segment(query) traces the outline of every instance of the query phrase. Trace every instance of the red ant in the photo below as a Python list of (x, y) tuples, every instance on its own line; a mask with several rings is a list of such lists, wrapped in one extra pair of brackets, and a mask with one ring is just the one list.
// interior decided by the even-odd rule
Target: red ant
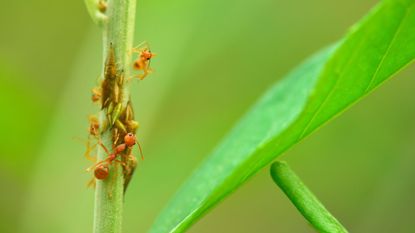
[(91, 141), (94, 139), (99, 139), (100, 131), (100, 127), (99, 122), (97, 117), (93, 115), (89, 116), (89, 127), (88, 131), (89, 131), (88, 139), (86, 140), (82, 139), (78, 137), (74, 137), (74, 139), (78, 140), (85, 144), (86, 146), (86, 150), (84, 154), (85, 158), (93, 162), (97, 161), (96, 160), (96, 156), (91, 156), (91, 152), (95, 150), (97, 144), (93, 144)]
[[(138, 79), (142, 80), (152, 71), (150, 67), (150, 62), (153, 57), (157, 55), (153, 53), (152, 53), (148, 47), (147, 43), (145, 42), (132, 49), (132, 51), (137, 53), (139, 54), (136, 60), (134, 61), (133, 68), (137, 70), (143, 70), (143, 74), (138, 75)], [(145, 44), (144, 48), (140, 48), (138, 47), (143, 47)]]
[(87, 169), (88, 172), (94, 169), (94, 174), (97, 179), (102, 180), (106, 179), (108, 177), (109, 173), (109, 166), (113, 161), (118, 162), (120, 162), (123, 166), (125, 165), (122, 161), (116, 160), (117, 156), (128, 148), (132, 147), (137, 143), (142, 157), (143, 158), (141, 146), (139, 143), (138, 145), (135, 134), (129, 133), (125, 135), (124, 139), (124, 143), (120, 144), (114, 148), (114, 153), (110, 153), (106, 147), (101, 143), (103, 142), (98, 142), (98, 143), (104, 150), (108, 155), (108, 157), (102, 161), (99, 162), (95, 164)]

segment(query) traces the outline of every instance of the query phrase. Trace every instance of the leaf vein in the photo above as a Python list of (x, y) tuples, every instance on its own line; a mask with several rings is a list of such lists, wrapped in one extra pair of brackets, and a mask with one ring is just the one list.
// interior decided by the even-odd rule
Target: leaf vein
[[(377, 66), (377, 67), (374, 73), (370, 79), (370, 81), (365, 91), (363, 92), (367, 93), (379, 72), (380, 68), (383, 64), (385, 58), (390, 51), (390, 49), (392, 45), (396, 39), (409, 12), (413, 5), (409, 8), (406, 8), (405, 13), (398, 25), (392, 38), (385, 52), (382, 56), (381, 60)], [(311, 125), (311, 124), (323, 108), (323, 107), (327, 102), (334, 92), (334, 91), (338, 85), (339, 81), (343, 78), (345, 73), (343, 72), (337, 79), (333, 87), (326, 96), (323, 101), (319, 106), (305, 126), (297, 140), (298, 141), (302, 139)], [(356, 50), (353, 50), (353, 54), (351, 57), (343, 70), (344, 70), (350, 65), (357, 53), (358, 49), (354, 49)], [(358, 48), (361, 46), (364, 39), (362, 39), (359, 43)]]
[[(403, 23), (408, 15), (409, 11), (410, 8), (406, 8), (405, 13), (405, 15), (403, 16), (401, 21), (400, 21), (398, 26), (388, 46), (386, 51), (382, 56), (381, 60), (377, 66), (375, 73), (373, 74), (367, 87), (364, 92), (367, 93), (370, 89), (373, 83), (376, 79), (381, 67), (383, 66), (383, 63), (385, 59), (389, 53), (392, 46), (394, 44), (398, 34), (400, 33)], [(413, 7), (412, 5), (411, 9)]]

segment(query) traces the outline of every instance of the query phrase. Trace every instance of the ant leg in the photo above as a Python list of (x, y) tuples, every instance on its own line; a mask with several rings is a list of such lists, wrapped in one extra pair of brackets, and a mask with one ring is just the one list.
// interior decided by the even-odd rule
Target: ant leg
[(129, 55), (132, 55), (134, 53), (138, 53), (139, 54), (145, 50), (142, 48), (133, 47), (130, 52)]
[(99, 165), (103, 163), (108, 162), (110, 165), (111, 161), (110, 157), (107, 158), (99, 162), (94, 164), (86, 169), (87, 172), (89, 172), (93, 169), (97, 167)]
[(129, 55), (131, 56), (135, 53), (140, 54), (146, 49), (144, 48), (140, 48), (140, 44), (139, 46), (131, 48), (131, 51), (129, 51)]
[(104, 150), (107, 154), (109, 157), (111, 154), (109, 151), (102, 142), (103, 141), (99, 140), (98, 143)]
[(152, 70), (148, 68), (144, 68), (143, 70), (143, 74), (141, 74), (137, 76), (140, 80), (144, 80), (147, 76), (149, 74), (153, 71)]
[(141, 48), (145, 47), (143, 48), (148, 48), (149, 46), (148, 42), (146, 41), (141, 42), (139, 45), (138, 45), (132, 48), (132, 51), (136, 52), (140, 52), (144, 49)]
[(96, 181), (94, 177), (92, 178), (91, 179), (87, 184), (87, 188), (95, 188), (96, 186)]
[(91, 151), (92, 151), (96, 148), (97, 144), (96, 144), (91, 147), (90, 145), (90, 141), (88, 140), (86, 143), (87, 150), (86, 151), (84, 154), (84, 157), (90, 161), (95, 162), (96, 162), (96, 156), (91, 156), (90, 153), (91, 155)]
[(82, 139), (78, 137), (73, 137), (73, 139), (78, 140), (85, 144), (85, 145), (87, 148), (84, 154), (84, 157), (89, 160), (93, 162), (96, 162), (96, 156), (92, 156), (90, 155), (92, 151), (96, 148), (96, 144), (92, 146), (90, 144), (90, 139), (86, 140)]
[(145, 74), (141, 74), (137, 76), (140, 80), (144, 80), (147, 75), (147, 73), (143, 73)]
[(142, 79), (144, 79), (146, 75), (143, 77), (142, 78), (143, 74), (137, 74), (139, 75), (134, 75), (128, 78), (127, 77), (127, 82), (129, 82), (134, 79), (144, 80)]
[(123, 168), (125, 169), (127, 165), (125, 162), (118, 160), (112, 160), (115, 162), (120, 163)]
[(148, 74), (152, 73), (153, 70), (150, 67), (150, 61), (152, 60), (148, 61), (147, 61), (145, 66), (144, 66), (142, 70), (143, 70), (143, 74), (139, 75), (138, 76), (139, 79), (142, 80), (146, 77), (147, 77)]

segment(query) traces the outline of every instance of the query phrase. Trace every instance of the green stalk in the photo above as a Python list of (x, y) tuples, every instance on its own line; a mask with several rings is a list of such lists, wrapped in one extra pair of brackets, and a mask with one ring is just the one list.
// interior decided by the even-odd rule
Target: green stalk
[(303, 183), (297, 175), (291, 169), (286, 162), (276, 162), (272, 164), (270, 171), (272, 177), (274, 181), (283, 191), (300, 212), (311, 224), (314, 228), (320, 232), (329, 233), (347, 233), (347, 231), (335, 217), (330, 214), (330, 213), (323, 205)]
[[(107, 86), (101, 85), (103, 92), (107, 89), (111, 94), (109, 101), (114, 103), (118, 102), (122, 113), (129, 105), (130, 96), (129, 93), (129, 83), (131, 60), (131, 49), (133, 46), (133, 39), (135, 16), (136, 0), (110, 0), (102, 2), (106, 5), (106, 10), (99, 10), (98, 4), (101, 3), (97, 0), (86, 0), (87, 8), (94, 22), (101, 26), (103, 31), (103, 52), (104, 56), (102, 81), (107, 78), (105, 72), (111, 49), (114, 55), (116, 71), (115, 82), (109, 82)], [(93, 229), (93, 233), (121, 233), (124, 191), (124, 175), (122, 166), (118, 163), (113, 162), (109, 169), (109, 176), (103, 180), (97, 180), (95, 194), (94, 224)], [(99, 114), (99, 124), (101, 128), (100, 137), (103, 143), (108, 150), (113, 151), (113, 145), (119, 142), (114, 142), (114, 127), (108, 119), (108, 116), (115, 115), (118, 119), (119, 113), (114, 114), (112, 108), (107, 106), (102, 108)], [(105, 159), (109, 156), (102, 148), (98, 148), (98, 162)], [(114, 96), (120, 96), (121, 100), (114, 100)], [(115, 88), (119, 89), (116, 95), (113, 94)]]

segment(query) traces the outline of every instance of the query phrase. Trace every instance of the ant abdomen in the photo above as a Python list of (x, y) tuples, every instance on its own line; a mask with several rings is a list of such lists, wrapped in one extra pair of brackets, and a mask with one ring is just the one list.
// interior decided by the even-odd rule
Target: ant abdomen
[(109, 169), (107, 164), (102, 164), (104, 165), (100, 165), (96, 167), (94, 171), (94, 175), (96, 179), (103, 180), (107, 178), (109, 174)]

